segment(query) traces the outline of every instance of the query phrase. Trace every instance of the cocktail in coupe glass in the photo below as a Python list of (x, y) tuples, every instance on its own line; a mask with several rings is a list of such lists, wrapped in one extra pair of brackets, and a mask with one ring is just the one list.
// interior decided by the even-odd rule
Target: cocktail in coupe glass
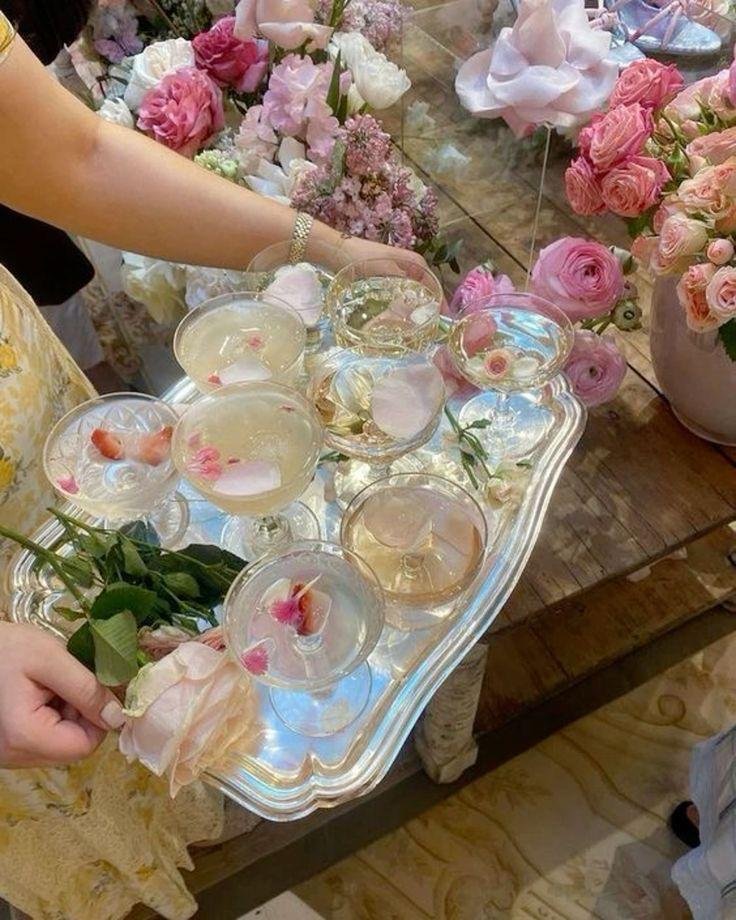
[(205, 302), (187, 314), (178, 326), (174, 338), (174, 353), (181, 367), (204, 393), (235, 383), (252, 382), (269, 380), (294, 385), (302, 371), (306, 329), (299, 315), (286, 303), (260, 292), (235, 292), (221, 295)]
[(443, 296), (440, 282), (431, 271), (397, 252), (396, 256), (354, 262), (337, 272), (328, 294), (328, 303), (336, 341), (343, 347), (356, 349), (365, 354), (392, 355), (403, 354), (409, 351), (423, 351), (432, 343), (437, 333)]
[(297, 539), (319, 539), (321, 529), (313, 512), (297, 500), (308, 487), (315, 473), (323, 442), (323, 426), (313, 406), (296, 391), (279, 383), (232, 384), (202, 398), (188, 407), (175, 428), (172, 446), (174, 460), (183, 477), (212, 504), (230, 515), (222, 534), (222, 545), (249, 561), (282, 551)]
[(306, 541), (292, 545), (283, 555), (262, 561), (244, 570), (234, 581), (224, 603), (224, 630), (229, 650), (249, 674), (270, 687), (270, 700), (280, 719), (294, 731), (307, 736), (322, 737), (337, 733), (355, 720), (367, 706), (373, 684), (367, 659), (380, 637), (384, 620), (384, 599), (375, 575), (364, 561), (338, 544)]
[(402, 357), (374, 357), (348, 351), (336, 351), (326, 357), (313, 373), (309, 394), (325, 426), (325, 443), (331, 449), (352, 459), (338, 465), (335, 475), (336, 500), (343, 508), (365, 486), (391, 473), (422, 470), (422, 463), (410, 453), (428, 442), (438, 428), (446, 396), (443, 379), (438, 369), (422, 355), (408, 354)]
[(60, 495), (112, 528), (138, 520), (148, 523), (156, 530), (163, 544), (172, 545), (184, 534), (188, 521), (187, 505), (183, 499), (173, 495), (180, 477), (171, 456), (171, 438), (178, 416), (169, 405), (151, 396), (134, 393), (115, 393), (96, 398), (80, 404), (61, 418), (49, 433), (44, 446), (43, 460), (46, 477)]
[(487, 525), (485, 516), (475, 499), (459, 485), (441, 477), (425, 473), (391, 475), (369, 486), (356, 496), (344, 513), (341, 529), (341, 543), (370, 564), (386, 596), (388, 621), (400, 627), (412, 626), (415, 611), (406, 608), (420, 608), (422, 613), (441, 607), (445, 609), (471, 585), (482, 565), (487, 541)]
[(480, 423), (474, 433), (492, 457), (520, 458), (528, 455), (548, 434), (554, 424), (554, 414), (545, 403), (540, 389), (562, 370), (573, 344), (574, 329), (566, 314), (552, 303), (533, 294), (509, 293), (488, 296), (470, 303), (450, 331), (448, 346), (452, 359), (461, 374), (484, 392), (466, 402), (458, 418), (462, 424)]
[(327, 294), (336, 272), (351, 261), (337, 247), (329, 247), (312, 240), (309, 246), (309, 260), (294, 264), (290, 262), (292, 241), (284, 241), (267, 247), (255, 256), (248, 267), (249, 272), (259, 276), (258, 288), (267, 296), (274, 296), (287, 303), (298, 312), (307, 329), (305, 354), (313, 354), (318, 352), (330, 320), (325, 314), (325, 309)]

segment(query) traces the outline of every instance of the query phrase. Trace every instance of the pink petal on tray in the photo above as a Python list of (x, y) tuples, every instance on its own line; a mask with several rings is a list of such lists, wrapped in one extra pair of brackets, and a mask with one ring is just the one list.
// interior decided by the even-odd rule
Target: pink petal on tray
[(310, 327), (317, 323), (323, 311), (324, 293), (317, 271), (308, 263), (297, 263), (299, 264), (282, 266), (275, 272), (274, 279), (264, 291), (264, 300), (268, 301), (268, 295), (287, 304), (299, 314), (305, 326)]
[(371, 402), (372, 419), (382, 431), (399, 441), (411, 439), (425, 429), (440, 410), (445, 397), (445, 389), (442, 375), (434, 365), (428, 363), (399, 368), (390, 372), (374, 385)]
[(270, 369), (254, 354), (250, 353), (242, 356), (224, 368), (219, 370), (218, 376), (222, 385), (244, 382), (268, 380), (272, 375)]
[(270, 461), (260, 460), (240, 461), (225, 466), (213, 487), (215, 491), (225, 495), (242, 496), (256, 495), (265, 492), (271, 491), (280, 487), (282, 481), (279, 465)]

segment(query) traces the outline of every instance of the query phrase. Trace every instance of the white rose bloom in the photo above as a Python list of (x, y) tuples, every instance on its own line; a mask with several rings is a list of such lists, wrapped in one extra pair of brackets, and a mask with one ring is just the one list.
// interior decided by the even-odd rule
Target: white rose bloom
[(194, 266), (186, 266), (186, 287), (185, 298), (186, 306), (190, 311), (205, 301), (222, 294), (238, 291), (249, 290), (248, 273), (231, 270)]
[(134, 128), (134, 119), (130, 110), (123, 99), (105, 99), (97, 114), (107, 121), (129, 128)]
[(251, 189), (265, 196), (287, 205), (291, 204), (291, 193), (297, 180), (304, 171), (316, 169), (316, 165), (304, 159), (305, 147), (293, 138), (285, 138), (280, 145), (276, 164), (262, 158), (254, 174), (248, 175), (244, 178)]
[(170, 323), (179, 319), (185, 311), (184, 291), (186, 276), (185, 266), (160, 260), (153, 259), (134, 253), (124, 252), (123, 256), (122, 277), (125, 291), (132, 298), (144, 304), (155, 321), (161, 323)]
[(333, 34), (328, 50), (334, 61), (339, 51), (341, 56), (341, 63), (350, 70), (357, 91), (369, 106), (376, 110), (386, 109), (396, 103), (411, 87), (411, 83), (405, 71), (393, 63), (383, 54), (375, 50), (368, 40), (361, 33), (355, 32)]
[(193, 66), (195, 62), (193, 48), (191, 42), (182, 38), (177, 38), (154, 43), (148, 46), (139, 54), (134, 57), (130, 81), (124, 95), (125, 102), (132, 111), (138, 111), (146, 92), (158, 84), (163, 77), (183, 67)]

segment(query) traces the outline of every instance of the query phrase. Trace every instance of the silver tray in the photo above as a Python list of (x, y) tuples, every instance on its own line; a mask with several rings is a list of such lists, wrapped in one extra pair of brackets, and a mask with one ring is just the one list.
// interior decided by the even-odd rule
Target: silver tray
[[(387, 625), (369, 660), (374, 680), (369, 703), (362, 715), (342, 732), (327, 738), (309, 738), (293, 733), (274, 715), (265, 686), (257, 682), (247, 716), (254, 718), (254, 731), (205, 778), (231, 799), (266, 819), (282, 821), (298, 819), (321, 807), (332, 807), (372, 790), (387, 773), (419, 715), (441, 683), (491, 625), (521, 575), (540, 530), (553, 488), (585, 425), (585, 412), (561, 374), (545, 387), (544, 400), (556, 415), (549, 439), (536, 450), (523, 496), (518, 504), (486, 509), (489, 527), (489, 539), (483, 567), (473, 586), (450, 608), (438, 609), (408, 630)], [(23, 550), (14, 557), (8, 573), (13, 621), (37, 624), (64, 636), (70, 628), (52, 610), (61, 595), (52, 579), (34, 566), (32, 556)], [(180, 490), (190, 504), (191, 522), (183, 542), (213, 542), (220, 512), (184, 488)], [(325, 469), (321, 468), (303, 499), (320, 518), (324, 537), (339, 542), (340, 509), (324, 501)], [(428, 470), (449, 474), (442, 437), (450, 430), (445, 420), (431, 443), (417, 453)], [(185, 378), (165, 395), (171, 403), (188, 403), (197, 397), (194, 385)], [(51, 520), (36, 535), (37, 540), (47, 546), (62, 534), (60, 526)]]

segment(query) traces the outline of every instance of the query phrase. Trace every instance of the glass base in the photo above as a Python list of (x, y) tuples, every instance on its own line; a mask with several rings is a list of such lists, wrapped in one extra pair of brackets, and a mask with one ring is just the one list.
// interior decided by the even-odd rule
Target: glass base
[(368, 662), (364, 662), (349, 675), (331, 687), (318, 692), (296, 691), (273, 687), (270, 691), (270, 699), (276, 713), (284, 724), (294, 732), (311, 737), (326, 737), (339, 732), (358, 718), (368, 703), (372, 685), (371, 671)]
[(415, 456), (407, 454), (384, 466), (368, 464), (357, 460), (351, 460), (338, 464), (334, 480), (337, 504), (344, 510), (354, 497), (367, 486), (385, 477), (393, 474), (423, 472), (424, 464)]
[(319, 523), (314, 513), (305, 505), (299, 502), (294, 502), (275, 515), (261, 517), (231, 516), (223, 528), (220, 545), (249, 562), (282, 552), (292, 543), (299, 540), (318, 540), (321, 536)]
[[(186, 532), (190, 522), (190, 512), (187, 500), (180, 492), (175, 492), (153, 509), (151, 513), (138, 521), (156, 532), (161, 546), (170, 549), (176, 548)], [(117, 530), (129, 523), (135, 523), (130, 521), (113, 520), (105, 519), (101, 525), (107, 529)]]
[(517, 460), (527, 456), (550, 435), (556, 419), (551, 408), (540, 401), (539, 394), (530, 392), (512, 393), (507, 396), (493, 391), (486, 391), (470, 399), (459, 413), (458, 420), (464, 426), (481, 419), (490, 420), (492, 424), (485, 428), (474, 429), (473, 433), (485, 448), (493, 465), (507, 459)]

